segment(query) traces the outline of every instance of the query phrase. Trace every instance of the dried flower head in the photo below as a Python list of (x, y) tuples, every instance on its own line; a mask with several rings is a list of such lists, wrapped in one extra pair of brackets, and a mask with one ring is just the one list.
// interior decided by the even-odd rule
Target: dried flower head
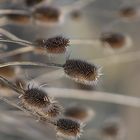
[(25, 0), (25, 4), (30, 7), (31, 6), (33, 6), (40, 3), (41, 2), (45, 1), (43, 0)]
[(69, 39), (65, 38), (61, 36), (55, 36), (57, 37), (53, 37), (48, 39), (44, 41), (43, 47), (45, 47), (48, 53), (57, 54), (61, 53), (65, 53), (66, 51), (66, 49), (69, 45)]
[(104, 32), (106, 33), (102, 33), (100, 38), (101, 42), (105, 45), (109, 45), (110, 47), (114, 49), (118, 49), (127, 47), (131, 46), (132, 42), (130, 38), (127, 36), (123, 34), (114, 32)]
[(115, 138), (120, 139), (121, 139), (125, 137), (125, 133), (124, 128), (121, 121), (117, 118), (113, 118), (115, 117), (108, 119), (104, 122), (102, 129), (101, 127), (101, 134), (104, 139), (111, 139), (109, 138), (117, 139)]
[(55, 101), (46, 94), (46, 92), (40, 89), (36, 88), (29, 88), (29, 86), (27, 90), (24, 90), (24, 93), (20, 96), (21, 100), (21, 103), (27, 108), (36, 112), (42, 116), (43, 117), (47, 117), (54, 118), (59, 116), (62, 112), (62, 108), (59, 104), (59, 103)]
[(59, 9), (53, 7), (47, 6), (43, 6), (45, 7), (40, 7), (35, 9), (33, 13), (34, 19), (42, 22), (53, 22), (51, 23), (55, 22), (59, 22), (61, 14)]
[(10, 20), (16, 23), (23, 24), (28, 24), (30, 22), (31, 16), (28, 14), (15, 14), (11, 13), (13, 14), (7, 14), (6, 17)]
[(72, 60), (67, 60), (63, 67), (64, 67), (64, 71), (67, 76), (77, 82), (80, 83), (89, 85), (96, 84), (98, 79), (99, 78), (101, 74), (100, 71), (100, 67), (99, 69), (96, 65), (92, 64), (89, 63), (81, 60), (77, 60), (71, 59)]
[(75, 120), (67, 118), (59, 118), (56, 123), (57, 128), (56, 126), (57, 134), (58, 136), (66, 138), (75, 138), (80, 137), (81, 134), (83, 130), (82, 131), (83, 127), (83, 124), (82, 124)]
[(68, 117), (78, 120), (79, 120), (83, 122), (87, 122), (88, 121), (93, 117), (95, 113), (94, 112), (91, 108), (85, 106), (77, 105), (73, 105), (73, 106), (66, 108), (64, 114), (67, 118)]
[(136, 7), (130, 6), (124, 6), (126, 7), (122, 7), (119, 11), (119, 13), (120, 17), (125, 18), (132, 18), (136, 17), (138, 13), (138, 9)]

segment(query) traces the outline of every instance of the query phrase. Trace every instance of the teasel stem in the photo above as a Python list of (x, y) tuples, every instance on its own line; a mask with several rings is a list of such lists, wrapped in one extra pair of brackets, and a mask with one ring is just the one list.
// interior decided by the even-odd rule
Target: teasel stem
[(5, 77), (0, 76), (0, 81), (13, 90), (19, 94), (23, 94), (24, 93), (23, 89), (19, 88), (11, 82), (4, 78)]
[(140, 108), (140, 98), (138, 97), (133, 97), (125, 95), (118, 94), (114, 93), (101, 92), (93, 91), (95, 92), (89, 91), (77, 90), (73, 89), (55, 88), (51, 88), (47, 87), (46, 89), (49, 94), (47, 95), (49, 95), (60, 98), (69, 98), (82, 100), (97, 101), (101, 102), (117, 104), (127, 106)]
[(26, 42), (30, 44), (31, 42), (21, 39), (15, 35), (4, 29), (0, 28), (0, 34), (5, 36), (12, 40), (16, 40), (15, 41), (17, 40), (22, 42)]
[(10, 51), (2, 53), (0, 53), (0, 59), (7, 57), (15, 56), (16, 55), (30, 52), (34, 51), (36, 49), (32, 46), (26, 46), (28, 47), (24, 47), (20, 48)]
[[(26, 108), (21, 107), (15, 103), (4, 97), (0, 96), (0, 100), (1, 100), (10, 105), (22, 111), (28, 116), (29, 116), (38, 121), (41, 122), (41, 120), (38, 120), (41, 116), (32, 112), (25, 109)], [(51, 119), (45, 118), (45, 122), (46, 122), (53, 125), (55, 124), (55, 122), (50, 120)], [(44, 120), (43, 123), (44, 125)]]
[(30, 45), (33, 46), (33, 43), (26, 41), (21, 40), (23, 41), (20, 40), (16, 40), (6, 39), (0, 38), (0, 42), (11, 43), (17, 44), (25, 46), (29, 45), (30, 47)]
[(30, 11), (23, 10), (9, 9), (0, 9), (0, 15), (12, 14), (16, 14), (23, 15), (31, 14)]

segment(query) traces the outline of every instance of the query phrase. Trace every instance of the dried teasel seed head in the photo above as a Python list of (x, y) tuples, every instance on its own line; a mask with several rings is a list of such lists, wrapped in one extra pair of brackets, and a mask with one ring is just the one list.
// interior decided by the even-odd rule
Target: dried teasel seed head
[(23, 14), (25, 15), (19, 14), (15, 14), (11, 13), (13, 14), (7, 14), (6, 17), (10, 20), (16, 23), (23, 24), (28, 24), (30, 22), (31, 16), (29, 15)]
[(44, 42), (43, 47), (45, 47), (48, 53), (57, 54), (61, 53), (65, 53), (66, 51), (66, 49), (69, 45), (69, 41), (70, 43), (69, 39), (65, 38), (61, 36), (58, 36), (50, 38), (45, 41)]
[(21, 96), (21, 100), (22, 102), (25, 106), (26, 107), (32, 109), (39, 109), (44, 108), (50, 104), (50, 100), (47, 94), (43, 90), (36, 88), (28, 88), (28, 89), (23, 92), (25, 93)]
[(102, 43), (106, 46), (106, 45), (110, 45), (108, 46), (114, 49), (119, 49), (127, 47), (130, 47), (132, 44), (132, 40), (130, 39), (131, 38), (123, 34), (115, 32), (104, 32), (103, 34), (102, 32), (100, 39)]
[(43, 109), (43, 111), (45, 114), (43, 115), (46, 115), (50, 118), (56, 118), (62, 114), (63, 110), (63, 108), (58, 102), (54, 101), (48, 106), (48, 107)]
[(139, 11), (136, 7), (130, 6), (124, 6), (126, 7), (122, 7), (119, 11), (119, 15), (120, 17), (130, 19), (128, 18), (133, 18), (137, 17)]
[(59, 118), (56, 123), (56, 125), (57, 135), (61, 137), (68, 138), (76, 138), (80, 137), (81, 134), (83, 130), (83, 124), (73, 119), (67, 118)]
[(30, 7), (40, 3), (41, 2), (45, 1), (43, 0), (25, 0), (25, 4)]
[(106, 140), (106, 139), (110, 139), (111, 138), (116, 139), (116, 138), (120, 140), (123, 139), (124, 139), (125, 135), (125, 130), (121, 121), (117, 118), (113, 118), (115, 117), (108, 119), (104, 122), (104, 123), (101, 129), (101, 136)]
[(85, 106), (77, 105), (73, 105), (73, 106), (66, 108), (64, 114), (67, 118), (68, 117), (78, 120), (79, 120), (83, 122), (85, 122), (90, 121), (93, 116), (95, 115), (94, 111), (90, 108)]
[(34, 19), (39, 21), (42, 22), (51, 23), (55, 23), (60, 21), (61, 13), (59, 9), (53, 7), (47, 6), (43, 6), (45, 7), (40, 7), (35, 9), (33, 13)]
[(93, 64), (91, 64), (87, 62), (80, 60), (73, 59), (69, 60), (71, 59), (67, 60), (65, 64), (63, 65), (65, 74), (70, 78), (75, 81), (79, 83), (85, 84), (88, 85), (96, 84), (98, 79), (99, 78), (101, 74), (100, 71), (102, 69)]

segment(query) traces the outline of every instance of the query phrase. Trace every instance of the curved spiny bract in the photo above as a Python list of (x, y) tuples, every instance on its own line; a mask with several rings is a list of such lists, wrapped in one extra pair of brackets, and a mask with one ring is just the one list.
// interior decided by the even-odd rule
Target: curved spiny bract
[(56, 128), (57, 134), (59, 137), (70, 138), (76, 138), (80, 137), (81, 133), (82, 135), (83, 127), (84, 125), (81, 123), (73, 119), (69, 118), (59, 118), (56, 122)]
[(85, 84), (88, 85), (92, 85), (97, 83), (97, 81), (101, 74), (100, 71), (100, 67), (99, 69), (96, 65), (92, 64), (89, 63), (81, 60), (71, 59), (72, 60), (67, 60), (65, 64), (63, 65), (64, 71), (66, 75), (67, 76), (73, 80), (79, 83)]

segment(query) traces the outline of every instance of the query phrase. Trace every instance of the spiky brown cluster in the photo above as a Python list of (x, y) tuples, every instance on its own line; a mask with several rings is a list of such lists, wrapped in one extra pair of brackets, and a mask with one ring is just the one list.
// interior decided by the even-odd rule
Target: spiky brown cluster
[(68, 138), (68, 137), (73, 138), (79, 137), (81, 135), (82, 129), (81, 124), (79, 122), (72, 119), (66, 118), (62, 118), (58, 119), (56, 124), (57, 128), (56, 127), (57, 133), (57, 135), (60, 136)]
[(63, 67), (64, 67), (64, 71), (66, 75), (75, 81), (80, 83), (89, 85), (94, 83), (97, 82), (98, 77), (100, 76), (99, 69), (98, 70), (97, 66), (94, 65), (81, 60), (77, 60), (71, 59), (73, 60), (67, 60)]
[(28, 6), (33, 6), (40, 3), (41, 2), (45, 0), (25, 0), (25, 4)]
[(69, 45), (69, 39), (65, 38), (61, 36), (58, 36), (50, 38), (45, 41), (44, 42), (44, 46), (46, 49), (48, 53), (58, 54), (61, 53), (65, 53), (67, 45), (68, 47)]
[(50, 104), (50, 102), (49, 98), (45, 92), (44, 91), (37, 88), (33, 88), (29, 89), (25, 90), (25, 91), (22, 97), (22, 102), (26, 105), (24, 106), (28, 106), (29, 108), (29, 106), (35, 108), (44, 108)]
[(121, 17), (126, 18), (131, 18), (136, 16), (137, 14), (137, 9), (136, 8), (132, 6), (127, 6), (129, 7), (124, 7), (120, 9), (119, 14)]
[(45, 7), (40, 7), (36, 9), (35, 10), (33, 13), (33, 15), (36, 21), (37, 20), (44, 22), (59, 22), (60, 16), (61, 14), (59, 9), (53, 7), (47, 6), (43, 6)]
[(108, 32), (104, 32), (106, 33), (101, 34), (100, 40), (104, 43), (110, 44), (108, 45), (114, 49), (118, 49), (124, 47), (126, 43), (126, 39), (125, 35), (121, 34), (122, 33)]
[(19, 14), (7, 14), (6, 17), (10, 20), (16, 23), (25, 24), (29, 23), (29, 22), (31, 18), (31, 16), (26, 14), (23, 15)]

